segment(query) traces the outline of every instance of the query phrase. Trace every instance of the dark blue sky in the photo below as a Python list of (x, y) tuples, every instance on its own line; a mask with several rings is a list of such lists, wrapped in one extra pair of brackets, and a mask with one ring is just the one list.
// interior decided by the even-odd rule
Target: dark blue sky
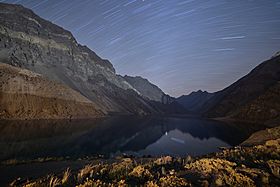
[(280, 0), (155, 0), (37, 0), (2, 0), (2, 2), (21, 4), (31, 9), (40, 16), (71, 31), (79, 43), (89, 46), (93, 50), (102, 57), (110, 60), (119, 74), (140, 75), (147, 78), (171, 95), (176, 96), (200, 89), (210, 91), (217, 91), (229, 85), (248, 72), (262, 61), (272, 56), (275, 52), (280, 50)]

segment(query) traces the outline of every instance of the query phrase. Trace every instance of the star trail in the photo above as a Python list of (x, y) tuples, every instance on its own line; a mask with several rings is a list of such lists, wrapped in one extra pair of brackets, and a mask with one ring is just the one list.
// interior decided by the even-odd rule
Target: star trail
[(259, 63), (269, 58), (276, 52), (280, 50), (280, 0), (202, 0), (78, 0), (4, 0), (0, 2), (21, 4), (26, 7), (31, 9), (40, 16), (71, 31), (79, 43), (86, 45), (102, 57), (110, 60), (120, 75), (139, 75), (145, 77), (173, 96), (178, 96), (200, 89), (212, 92), (222, 89), (246, 74)]

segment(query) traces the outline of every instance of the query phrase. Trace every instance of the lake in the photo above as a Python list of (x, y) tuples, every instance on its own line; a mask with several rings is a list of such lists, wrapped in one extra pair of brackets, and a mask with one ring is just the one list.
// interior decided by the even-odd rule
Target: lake
[(159, 156), (163, 155), (180, 156), (190, 155), (195, 156), (218, 151), (220, 147), (228, 147), (237, 145), (243, 141), (248, 137), (248, 133), (241, 131), (237, 128), (218, 121), (197, 118), (153, 117), (144, 117), (146, 118), (122, 116), (124, 117), (113, 117), (95, 120), (76, 120), (68, 121), (60, 120), (14, 121), (0, 121), (0, 160), (17, 159), (34, 159), (40, 157), (58, 157), (81, 158), (92, 156), (104, 155), (106, 157), (113, 157), (124, 154), (136, 156)]

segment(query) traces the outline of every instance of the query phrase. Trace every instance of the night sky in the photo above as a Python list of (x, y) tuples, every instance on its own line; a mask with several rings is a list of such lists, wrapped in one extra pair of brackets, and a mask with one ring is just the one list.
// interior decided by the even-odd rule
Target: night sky
[(37, 0), (3, 0), (1, 2), (21, 4), (31, 9), (40, 16), (71, 31), (79, 43), (86, 45), (102, 57), (111, 60), (118, 74), (139, 75), (145, 77), (173, 96), (178, 96), (199, 89), (213, 92), (221, 89), (229, 85), (247, 73), (258, 64), (264, 60), (270, 58), (275, 52), (280, 50), (280, 0), (155, 0)]

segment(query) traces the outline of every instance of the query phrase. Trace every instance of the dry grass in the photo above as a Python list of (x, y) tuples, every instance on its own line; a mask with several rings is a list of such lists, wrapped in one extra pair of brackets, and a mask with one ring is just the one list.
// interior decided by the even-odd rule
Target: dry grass
[[(206, 157), (190, 157), (184, 161), (182, 158), (171, 158), (171, 157), (147, 159), (142, 162), (136, 162), (136, 160), (130, 159), (115, 160), (114, 162), (110, 163), (89, 164), (78, 171), (72, 171), (72, 175), (69, 168), (59, 175), (56, 176), (52, 175), (38, 179), (29, 182), (28, 186), (48, 186), (52, 187), (59, 186), (78, 186), (82, 187), (113, 186), (139, 186), (160, 187), (198, 186), (279, 186), (280, 170), (280, 138), (276, 140), (270, 140), (261, 145), (250, 147), (237, 147), (225, 149), (221, 152), (211, 154)], [(13, 182), (13, 186), (19, 186), (26, 185), (26, 180), (19, 179)]]
[(36, 182), (33, 182), (23, 185), (23, 187), (36, 187), (40, 185), (35, 181)]
[(89, 164), (87, 165), (79, 171), (78, 176), (78, 180), (81, 181), (82, 180), (93, 172), (94, 166), (91, 164)]
[(62, 184), (67, 184), (69, 180), (71, 175), (71, 171), (70, 168), (68, 168), (64, 171), (62, 179)]
[(51, 175), (50, 178), (49, 183), (49, 187), (54, 187), (62, 185), (61, 184), (61, 180), (57, 177), (53, 175)]

